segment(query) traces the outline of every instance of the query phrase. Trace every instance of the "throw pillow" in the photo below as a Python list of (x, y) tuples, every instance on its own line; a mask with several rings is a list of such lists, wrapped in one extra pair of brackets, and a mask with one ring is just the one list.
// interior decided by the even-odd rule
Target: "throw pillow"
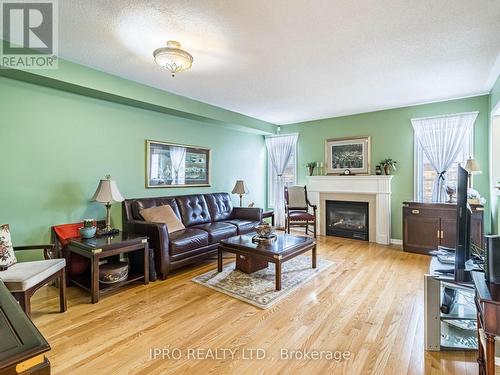
[(140, 210), (140, 214), (146, 221), (160, 223), (164, 223), (167, 225), (167, 229), (168, 233), (180, 230), (185, 229), (184, 225), (176, 215), (170, 205), (164, 205)]
[(12, 244), (11, 240), (10, 229), (8, 224), (0, 225), (0, 269), (4, 269), (16, 263), (17, 261)]

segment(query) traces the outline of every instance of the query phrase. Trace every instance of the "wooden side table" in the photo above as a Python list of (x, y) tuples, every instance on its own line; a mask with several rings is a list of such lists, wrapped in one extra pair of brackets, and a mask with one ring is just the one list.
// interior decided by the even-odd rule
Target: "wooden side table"
[(267, 218), (271, 218), (271, 225), (273, 226), (275, 225), (275, 221), (274, 210), (266, 210), (268, 211), (263, 211), (262, 217), (263, 219)]
[[(91, 292), (91, 299), (92, 303), (97, 303), (101, 295), (133, 282), (143, 279), (146, 286), (149, 282), (149, 249), (147, 237), (123, 232), (120, 232), (118, 235), (112, 236), (95, 237), (90, 239), (77, 239), (71, 240), (68, 246), (68, 252), (69, 262), (71, 265), (71, 256), (73, 252), (89, 259), (91, 264), (90, 276), (88, 273), (82, 275), (70, 276), (70, 281), (86, 290)], [(115, 256), (128, 253), (134, 251), (142, 251), (144, 255), (144, 270), (143, 274), (129, 274), (127, 279), (123, 281), (111, 284), (104, 284), (99, 282), (99, 262), (104, 258)]]

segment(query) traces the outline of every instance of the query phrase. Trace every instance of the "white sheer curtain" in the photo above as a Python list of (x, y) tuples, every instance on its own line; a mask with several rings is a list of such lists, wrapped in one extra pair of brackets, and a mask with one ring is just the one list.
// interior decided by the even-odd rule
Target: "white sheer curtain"
[(432, 202), (444, 202), (446, 198), (446, 172), (450, 167), (463, 147), (464, 141), (470, 134), (478, 112), (471, 112), (457, 114), (424, 118), (411, 119), (415, 135), (422, 148), (423, 151), (437, 173), (433, 186), (432, 197)]
[(185, 166), (186, 152), (186, 148), (173, 146), (170, 150), (170, 154), (172, 169), (173, 184), (183, 184), (185, 181)]
[(298, 136), (297, 134), (291, 134), (289, 135), (271, 136), (266, 138), (266, 144), (273, 171), (277, 178), (275, 179), (276, 183), (273, 187), (274, 195), (274, 209), (276, 225), (281, 228), (285, 226), (284, 195), (284, 187), (283, 174), (291, 156), (295, 148)]

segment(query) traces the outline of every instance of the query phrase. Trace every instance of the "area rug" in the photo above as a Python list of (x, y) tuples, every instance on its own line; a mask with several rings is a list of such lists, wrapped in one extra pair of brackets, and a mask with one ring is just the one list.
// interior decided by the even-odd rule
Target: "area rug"
[(249, 274), (235, 270), (235, 263), (233, 262), (226, 265), (220, 273), (215, 270), (207, 272), (192, 279), (195, 282), (231, 296), (263, 309), (267, 309), (281, 300), (334, 263), (328, 260), (318, 258), (316, 269), (311, 268), (311, 257), (305, 255), (301, 255), (282, 264), (282, 291), (275, 291), (275, 265), (270, 262), (268, 268)]

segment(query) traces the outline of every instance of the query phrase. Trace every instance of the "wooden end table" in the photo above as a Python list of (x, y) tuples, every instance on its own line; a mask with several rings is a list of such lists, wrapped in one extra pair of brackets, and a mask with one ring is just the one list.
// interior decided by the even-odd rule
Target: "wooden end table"
[(274, 263), (276, 271), (275, 278), (276, 290), (281, 290), (281, 269), (283, 263), (299, 255), (308, 251), (312, 251), (312, 268), (317, 268), (317, 259), (316, 242), (310, 237), (292, 235), (284, 233), (279, 233), (276, 240), (268, 244), (262, 243), (254, 243), (252, 240), (253, 235), (241, 235), (232, 237), (221, 241), (218, 248), (218, 272), (222, 272), (222, 255), (223, 251), (236, 254), (237, 258), (237, 269), (246, 273), (251, 273), (263, 268), (269, 262)]
[[(120, 232), (118, 235), (112, 236), (95, 237), (90, 239), (74, 239), (69, 242), (68, 249), (69, 263), (68, 267), (70, 270), (71, 264), (71, 257), (72, 253), (78, 254), (90, 260), (91, 266), (90, 275), (86, 274), (70, 276), (70, 281), (86, 290), (91, 292), (91, 299), (92, 303), (97, 303), (101, 295), (133, 282), (143, 279), (145, 285), (149, 284), (149, 254), (148, 237)], [(129, 274), (127, 279), (123, 281), (111, 284), (104, 284), (99, 282), (99, 262), (104, 258), (128, 253), (134, 251), (142, 251), (144, 254), (144, 274)]]

